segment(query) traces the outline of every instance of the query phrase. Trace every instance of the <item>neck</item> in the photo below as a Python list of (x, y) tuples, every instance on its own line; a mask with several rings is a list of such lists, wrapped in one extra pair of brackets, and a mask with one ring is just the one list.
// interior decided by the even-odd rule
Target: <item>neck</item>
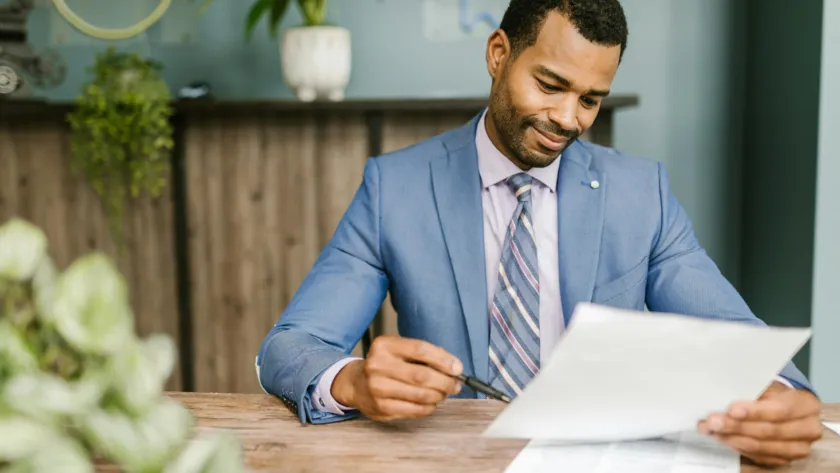
[(496, 125), (491, 112), (489, 107), (485, 116), (485, 130), (491, 142), (496, 148), (500, 152), (515, 165), (524, 171), (530, 170), (530, 167), (521, 162), (509, 148), (502, 141), (499, 136)]

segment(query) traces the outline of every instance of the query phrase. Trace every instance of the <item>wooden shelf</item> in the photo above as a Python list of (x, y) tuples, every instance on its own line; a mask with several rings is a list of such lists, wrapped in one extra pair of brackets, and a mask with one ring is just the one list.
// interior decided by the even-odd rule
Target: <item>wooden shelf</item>
[[(301, 102), (293, 100), (261, 101), (193, 100), (179, 100), (174, 102), (176, 113), (187, 115), (228, 114), (232, 115), (301, 112), (396, 112), (477, 111), (486, 106), (487, 100), (483, 98), (470, 98), (468, 99), (404, 99), (382, 100), (349, 100), (338, 102)], [(51, 119), (62, 116), (73, 109), (74, 104), (69, 102), (55, 102), (33, 99), (8, 99), (0, 99), (0, 120), (13, 120), (42, 118)], [(607, 97), (602, 104), (602, 110), (608, 110), (636, 106), (639, 102), (638, 96), (630, 94)]]

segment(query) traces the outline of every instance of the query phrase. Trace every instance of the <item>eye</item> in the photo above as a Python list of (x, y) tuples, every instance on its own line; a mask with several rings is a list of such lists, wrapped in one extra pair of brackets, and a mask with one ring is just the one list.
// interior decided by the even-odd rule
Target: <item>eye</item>
[(542, 89), (547, 92), (549, 93), (553, 93), (558, 92), (562, 90), (561, 88), (547, 83), (539, 79), (537, 79), (537, 81)]
[(582, 97), (581, 100), (585, 107), (590, 108), (596, 106), (598, 103), (598, 101), (589, 97)]

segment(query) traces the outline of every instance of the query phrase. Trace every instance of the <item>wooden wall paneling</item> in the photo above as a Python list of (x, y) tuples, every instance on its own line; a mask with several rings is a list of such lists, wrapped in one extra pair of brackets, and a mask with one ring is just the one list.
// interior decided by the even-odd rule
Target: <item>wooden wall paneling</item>
[(365, 131), (360, 114), (317, 115), (296, 113), (261, 117), (214, 118), (190, 121), (186, 133), (186, 156), (191, 290), (195, 360), (195, 390), (206, 392), (260, 392), (253, 365), (255, 356), (263, 339), (286, 307), (334, 230), (360, 183), (366, 156)]
[[(143, 196), (128, 204), (125, 211), (126, 252), (122, 255), (118, 254), (98, 197), (83, 178), (75, 176), (70, 169), (69, 131), (62, 120), (26, 120), (0, 123), (0, 223), (16, 216), (29, 220), (43, 229), (49, 239), (50, 253), (59, 268), (63, 270), (77, 258), (93, 251), (103, 251), (114, 260), (127, 282), (138, 334), (163, 333), (170, 335), (178, 347), (179, 338), (172, 232), (172, 201), (167, 191), (160, 199)], [(180, 390), (182, 385), (180, 369), (177, 364), (166, 386), (167, 390)]]
[[(171, 183), (163, 190), (159, 198), (143, 197), (129, 204), (126, 210), (126, 229), (124, 230), (128, 247), (126, 258), (122, 258), (120, 266), (130, 282), (132, 302), (135, 308), (137, 330), (139, 334), (164, 333), (171, 335), (180, 356), (181, 351), (179, 315), (178, 308), (177, 276), (173, 224), (173, 206), (170, 189)], [(176, 362), (171, 382), (166, 389), (183, 389), (183, 375), (180, 364)], [(106, 222), (101, 219), (103, 235), (109, 235)], [(115, 253), (115, 248), (111, 244), (110, 249), (111, 254)], [(103, 239), (111, 243), (110, 235)], [(97, 200), (94, 205), (99, 205)]]
[[(205, 120), (196, 120), (187, 124), (185, 164), (188, 213), (188, 239), (191, 287), (195, 390), (202, 392), (252, 392), (258, 385), (253, 367), (253, 359), (264, 332), (260, 333), (271, 310), (271, 292), (283, 293), (285, 280), (280, 269), (286, 264), (283, 237), (278, 230), (279, 213), (283, 210), (284, 196), (275, 196), (271, 193), (287, 188), (279, 162), (285, 157), (277, 146), (269, 146), (266, 120), (256, 117), (243, 117), (232, 120), (215, 117)], [(299, 137), (295, 141), (305, 146), (306, 137)], [(266, 148), (273, 148), (274, 157)], [(268, 242), (271, 237), (281, 241)]]
[(386, 113), (383, 125), (383, 152), (389, 152), (410, 146), (420, 141), (457, 128), (474, 118), (476, 114), (462, 111), (451, 112), (443, 111), (434, 111), (430, 112), (392, 112)]

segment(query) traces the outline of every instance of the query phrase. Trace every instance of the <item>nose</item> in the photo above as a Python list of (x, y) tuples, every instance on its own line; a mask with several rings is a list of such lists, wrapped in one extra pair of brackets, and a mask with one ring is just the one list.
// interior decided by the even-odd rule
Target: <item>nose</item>
[(574, 131), (578, 129), (577, 117), (578, 105), (578, 99), (572, 94), (563, 94), (563, 97), (549, 110), (548, 119), (565, 130)]

